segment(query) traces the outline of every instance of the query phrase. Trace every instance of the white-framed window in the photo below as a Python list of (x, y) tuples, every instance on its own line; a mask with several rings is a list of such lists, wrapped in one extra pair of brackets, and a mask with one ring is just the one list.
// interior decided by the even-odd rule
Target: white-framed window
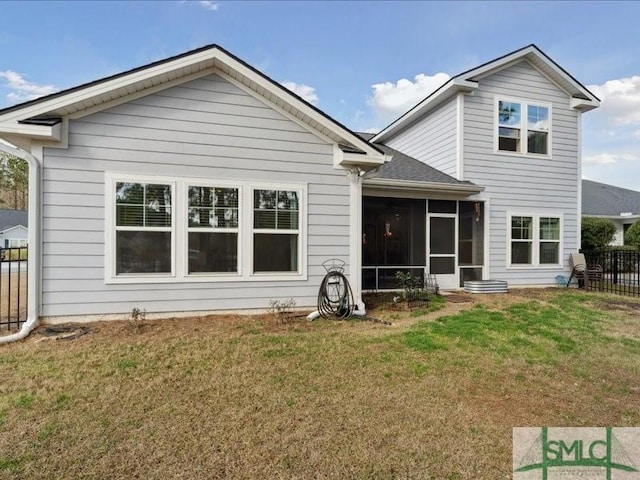
[(173, 203), (175, 192), (174, 183), (165, 181), (137, 179), (139, 180), (121, 179), (111, 183), (114, 202), (115, 221), (114, 226), (114, 275), (173, 275), (175, 260), (173, 253), (175, 222)]
[(518, 100), (496, 99), (496, 149), (500, 152), (510, 152), (522, 154), (534, 154), (548, 156), (551, 151), (551, 105), (541, 102), (529, 102)]
[(27, 246), (27, 240), (25, 239), (6, 239), (5, 242), (5, 247), (10, 248), (22, 248)]
[(295, 190), (267, 189), (255, 188), (253, 194), (253, 273), (278, 272), (298, 272), (301, 259), (299, 254), (300, 250), (300, 192)]
[(561, 266), (562, 258), (562, 215), (556, 214), (547, 214), (514, 213), (507, 215), (508, 227), (508, 265), (512, 267), (554, 267)]
[(227, 281), (306, 280), (306, 184), (266, 184), (248, 181), (221, 181), (214, 179), (171, 178), (150, 176), (109, 173), (105, 175), (105, 282), (110, 283), (146, 283)]
[(188, 247), (187, 270), (189, 274), (224, 273), (239, 273), (239, 224), (241, 216), (240, 211), (240, 191), (239, 187), (205, 186), (197, 184), (187, 186)]

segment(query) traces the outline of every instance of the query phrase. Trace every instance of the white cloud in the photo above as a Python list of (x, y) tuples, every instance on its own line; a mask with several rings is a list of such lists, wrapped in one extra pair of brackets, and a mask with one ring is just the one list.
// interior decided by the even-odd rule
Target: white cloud
[(640, 161), (640, 157), (636, 155), (630, 154), (618, 154), (602, 153), (584, 157), (583, 162), (584, 164), (597, 165), (607, 165), (614, 164), (622, 162), (633, 162)]
[(5, 86), (12, 90), (12, 91), (7, 94), (7, 99), (12, 103), (17, 103), (30, 100), (56, 92), (58, 90), (52, 85), (41, 85), (29, 82), (20, 74), (11, 70), (7, 70), (5, 71), (0, 71), (0, 78), (4, 78), (7, 82)]
[(422, 100), (450, 79), (450, 75), (441, 72), (433, 75), (420, 74), (416, 75), (413, 81), (404, 78), (399, 80), (395, 83), (391, 82), (386, 82), (372, 85), (373, 94), (368, 103), (382, 120), (392, 120), (403, 114)]
[(367, 133), (376, 134), (380, 132), (381, 130), (381, 128), (375, 127), (371, 127), (369, 128), (365, 128), (361, 130), (359, 130), (363, 133)]
[(601, 106), (598, 110), (599, 114), (616, 125), (640, 124), (640, 76), (631, 76), (633, 77), (610, 80), (601, 85), (593, 85), (588, 87), (592, 92), (602, 100)]
[(198, 2), (200, 6), (207, 10), (213, 11), (217, 11), (219, 9), (219, 5), (216, 3), (210, 0), (201, 0)]
[(297, 84), (293, 82), (283, 82), (282, 85), (296, 94), (308, 102), (315, 105), (318, 101), (318, 97), (315, 92), (315, 88), (304, 84)]

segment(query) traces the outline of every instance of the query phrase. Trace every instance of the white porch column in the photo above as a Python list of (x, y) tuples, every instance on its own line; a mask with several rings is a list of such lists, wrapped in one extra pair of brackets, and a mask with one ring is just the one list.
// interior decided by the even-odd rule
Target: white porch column
[(365, 308), (362, 298), (362, 282), (361, 278), (362, 274), (362, 171), (358, 168), (352, 168), (348, 173), (350, 185), (350, 248), (349, 279), (354, 296), (354, 300), (358, 310), (364, 312)]

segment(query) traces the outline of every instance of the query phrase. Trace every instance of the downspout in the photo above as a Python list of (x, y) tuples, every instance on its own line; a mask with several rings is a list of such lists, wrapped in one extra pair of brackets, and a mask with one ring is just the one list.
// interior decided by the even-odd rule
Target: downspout
[(36, 157), (21, 149), (0, 140), (0, 151), (7, 153), (27, 161), (29, 166), (29, 187), (28, 234), (28, 266), (27, 270), (28, 278), (27, 290), (28, 294), (27, 319), (19, 331), (14, 334), (0, 337), (0, 345), (21, 340), (27, 337), (37, 324), (38, 317), (39, 281), (40, 277), (39, 262), (40, 244), (39, 246), (40, 208), (40, 163)]

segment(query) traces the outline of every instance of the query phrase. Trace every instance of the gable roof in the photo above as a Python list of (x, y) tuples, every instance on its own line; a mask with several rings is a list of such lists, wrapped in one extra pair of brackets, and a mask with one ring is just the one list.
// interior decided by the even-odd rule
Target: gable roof
[(7, 230), (16, 226), (21, 225), (27, 227), (28, 225), (28, 212), (24, 210), (0, 209), (0, 232)]
[(586, 216), (592, 215), (597, 216), (610, 216), (620, 217), (622, 213), (629, 213), (633, 216), (640, 215), (640, 192), (594, 181), (586, 180), (582, 180), (582, 214)]
[(359, 137), (348, 128), (280, 84), (218, 45), (212, 44), (200, 48), (107, 77), (0, 110), (0, 135), (19, 135), (34, 138), (60, 140), (60, 120), (67, 116), (82, 116), (83, 112), (94, 112), (125, 101), (135, 95), (139, 96), (172, 86), (213, 72), (221, 74), (251, 90), (257, 95), (280, 108), (315, 131), (339, 145), (348, 147), (360, 154), (358, 160), (362, 163), (382, 164), (385, 160), (383, 152)]
[(599, 106), (600, 100), (582, 84), (542, 51), (534, 44), (529, 45), (454, 76), (407, 112), (386, 127), (373, 138), (372, 142), (381, 142), (408, 126), (422, 116), (459, 92), (468, 93), (478, 88), (478, 82), (483, 78), (523, 60), (526, 60), (572, 97), (571, 106), (582, 111), (588, 111)]

